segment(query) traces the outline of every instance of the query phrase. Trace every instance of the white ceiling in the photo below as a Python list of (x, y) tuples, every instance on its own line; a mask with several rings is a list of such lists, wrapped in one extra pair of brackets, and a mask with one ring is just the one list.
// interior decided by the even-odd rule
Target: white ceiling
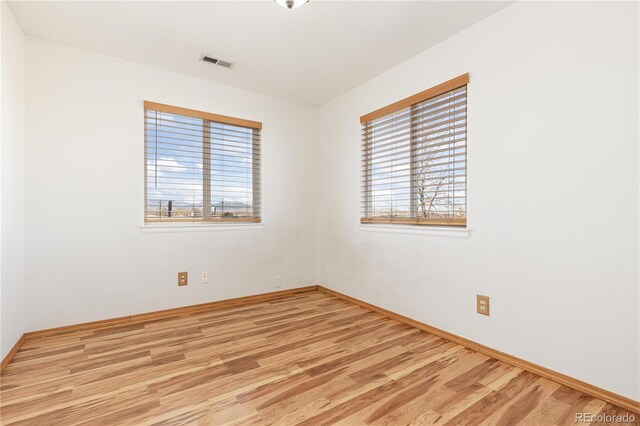
[[(500, 1), (357, 1), (345, 2), (313, 0), (308, 4), (296, 10), (287, 10), (270, 1), (180, 1), (104, 2), (82, 1), (12, 1), (9, 5), (26, 34), (51, 40), (175, 71), (311, 104), (320, 105), (347, 91), (507, 6), (512, 3)], [(237, 63), (231, 71), (198, 60), (202, 52)]]

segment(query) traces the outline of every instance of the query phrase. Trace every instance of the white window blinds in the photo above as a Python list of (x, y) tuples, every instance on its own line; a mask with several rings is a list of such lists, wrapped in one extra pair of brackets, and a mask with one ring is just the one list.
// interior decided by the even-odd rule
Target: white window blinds
[(261, 123), (149, 102), (145, 102), (145, 222), (261, 222), (260, 182), (260, 135)]
[(389, 223), (431, 225), (466, 226), (466, 154), (467, 92), (468, 74), (452, 80), (362, 117), (362, 208), (361, 223)]

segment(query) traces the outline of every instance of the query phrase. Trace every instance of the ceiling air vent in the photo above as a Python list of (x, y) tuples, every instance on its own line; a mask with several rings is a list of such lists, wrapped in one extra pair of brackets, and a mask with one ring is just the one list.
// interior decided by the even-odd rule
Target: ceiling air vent
[(215, 58), (211, 56), (204, 54), (202, 54), (200, 60), (204, 62), (208, 62), (222, 67), (224, 68), (231, 69), (234, 65), (234, 63)]

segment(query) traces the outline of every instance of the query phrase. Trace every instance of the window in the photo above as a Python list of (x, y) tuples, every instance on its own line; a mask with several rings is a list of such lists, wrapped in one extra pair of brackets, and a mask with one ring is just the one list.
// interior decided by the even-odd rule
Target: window
[(361, 117), (362, 129), (362, 208), (361, 223), (389, 223), (427, 225), (466, 226), (466, 108), (468, 73)]
[(261, 222), (260, 198), (260, 135), (261, 123), (149, 102), (145, 101), (145, 222)]

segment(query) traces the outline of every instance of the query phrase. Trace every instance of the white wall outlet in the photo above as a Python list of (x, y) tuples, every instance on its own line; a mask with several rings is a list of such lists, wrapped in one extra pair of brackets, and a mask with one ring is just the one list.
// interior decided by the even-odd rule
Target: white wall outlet
[(208, 272), (202, 272), (201, 275), (201, 284), (208, 284)]
[(274, 289), (275, 288), (280, 288), (281, 286), (281, 277), (279, 276), (275, 276), (273, 280)]

